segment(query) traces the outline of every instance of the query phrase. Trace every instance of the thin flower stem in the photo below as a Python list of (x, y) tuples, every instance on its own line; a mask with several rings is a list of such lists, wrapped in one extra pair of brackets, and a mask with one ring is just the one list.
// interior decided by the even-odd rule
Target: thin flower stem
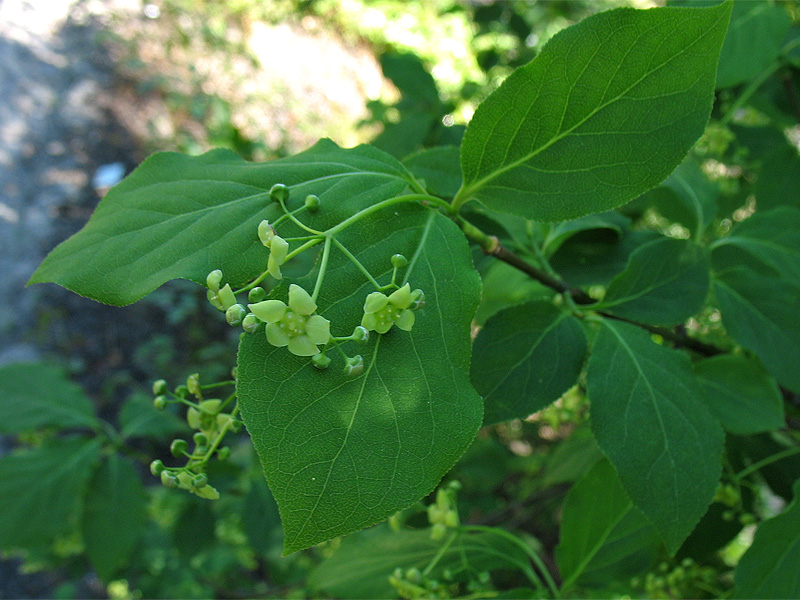
[(311, 298), (316, 302), (324, 279), (327, 268), (330, 251), (332, 237), (326, 235), (319, 270)]
[(294, 216), (294, 214), (287, 209), (283, 200), (280, 200), (280, 204), (286, 216), (294, 223), (299, 227), (309, 233), (316, 235), (321, 235), (322, 232), (312, 229), (307, 226)]
[(454, 531), (449, 537), (441, 546), (437, 552), (423, 571), (422, 574), (423, 577), (427, 576), (441, 559), (442, 558), (458, 535), (458, 531)]
[(332, 237), (331, 238), (339, 250), (343, 252), (356, 266), (375, 287), (378, 291), (382, 289), (380, 285), (357, 258), (339, 241)]
[(738, 473), (734, 476), (734, 480), (738, 482), (752, 473), (757, 471), (766, 466), (773, 463), (793, 455), (800, 453), (800, 446), (795, 446), (782, 451), (765, 458), (749, 466)]
[(436, 206), (445, 210), (448, 214), (452, 214), (452, 207), (445, 201), (439, 198), (425, 194), (406, 194), (408, 195), (399, 196), (382, 201), (363, 209), (336, 225), (323, 232), (327, 235), (333, 235), (343, 230), (371, 214), (393, 205), (403, 203), (414, 202), (419, 203), (425, 206), (432, 205)]

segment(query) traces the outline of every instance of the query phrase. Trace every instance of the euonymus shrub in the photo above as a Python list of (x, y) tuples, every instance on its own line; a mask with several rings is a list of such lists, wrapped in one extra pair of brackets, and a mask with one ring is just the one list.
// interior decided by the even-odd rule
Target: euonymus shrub
[[(629, 556), (660, 545), (673, 556), (718, 503), (741, 509), (743, 492), (760, 467), (795, 452), (796, 445), (753, 457), (738, 447), (725, 452), (726, 431), (739, 436), (774, 431), (785, 424), (779, 385), (788, 397), (800, 392), (800, 322), (798, 318), (800, 202), (763, 176), (757, 212), (730, 230), (715, 222), (718, 192), (689, 151), (706, 129), (718, 88), (755, 80), (721, 120), (726, 126), (778, 65), (790, 65), (789, 45), (749, 51), (754, 17), (769, 18), (769, 41), (781, 40), (790, 26), (784, 9), (763, 3), (614, 11), (595, 15), (555, 36), (536, 59), (516, 71), (478, 107), (458, 148), (436, 147), (400, 160), (367, 145), (345, 150), (327, 139), (294, 156), (262, 164), (247, 163), (225, 150), (193, 157), (167, 152), (153, 155), (105, 197), (84, 229), (51, 252), (30, 282), (54, 282), (89, 298), (121, 306), (137, 301), (170, 279), (185, 278), (207, 287), (209, 299), (241, 333), (233, 394), (210, 398), (217, 385), (194, 378), (171, 391), (165, 381), (155, 382), (156, 406), (185, 403), (194, 438), (174, 441), (171, 452), (186, 463), (171, 468), (156, 460), (150, 468), (164, 483), (213, 500), (219, 495), (204, 471), (228, 432), (246, 426), (281, 512), (286, 554), (379, 523), (428, 495), (485, 426), (524, 417), (547, 406), (576, 384), (586, 388), (592, 433), (604, 457), (575, 485), (566, 500), (557, 559), (563, 591), (580, 582), (588, 585), (602, 564), (624, 565)], [(798, 588), (780, 576), (800, 540), (796, 504), (762, 527), (792, 532), (778, 539), (760, 531), (736, 574), (742, 593), (792, 595)], [(483, 295), (502, 297), (481, 314), (474, 341), (471, 332), (482, 293), (469, 244), (540, 282), (533, 292), (505, 289), (506, 282), (486, 271)], [(632, 230), (630, 217), (611, 210), (639, 197), (638, 206), (652, 206), (676, 226)], [(429, 514), (436, 540), (463, 528), (445, 489)], [(403, 595), (414, 596), (416, 574), (397, 573), (393, 584)], [(291, 277), (285, 274), (299, 256), (313, 257), (313, 269)], [(707, 326), (718, 314), (732, 339)], [(703, 139), (708, 147), (729, 130), (718, 127)]]

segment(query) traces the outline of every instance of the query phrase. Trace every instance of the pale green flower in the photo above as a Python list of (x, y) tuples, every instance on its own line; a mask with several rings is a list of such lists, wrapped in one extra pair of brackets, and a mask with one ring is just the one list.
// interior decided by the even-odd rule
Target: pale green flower
[(282, 279), (282, 274), (279, 266), (285, 263), (288, 252), (289, 245), (284, 239), (277, 235), (274, 235), (271, 240), (269, 245), (270, 253), (268, 260), (268, 271), (271, 276), (278, 280)]
[(280, 300), (268, 300), (248, 305), (251, 312), (261, 320), (267, 323), (266, 334), (268, 342), (277, 347), (288, 346), (289, 351), (298, 356), (313, 356), (319, 352), (318, 345), (327, 344), (330, 339), (330, 322), (321, 316), (313, 314), (317, 307), (310, 295), (302, 287), (292, 284), (289, 289), (288, 306)]
[(410, 286), (408, 283), (388, 296), (381, 292), (373, 292), (367, 296), (364, 306), (364, 315), (360, 324), (367, 329), (376, 331), (382, 334), (387, 332), (395, 324), (401, 329), (409, 332), (412, 328), (416, 317), (410, 308), (412, 301)]

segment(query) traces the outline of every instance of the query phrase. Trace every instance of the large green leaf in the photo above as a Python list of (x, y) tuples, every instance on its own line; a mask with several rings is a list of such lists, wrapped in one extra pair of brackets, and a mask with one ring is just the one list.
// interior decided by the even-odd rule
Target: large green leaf
[(722, 355), (694, 363), (695, 369), (703, 393), (702, 397), (710, 411), (720, 422), (726, 430), (739, 435), (746, 435), (775, 430), (785, 426), (783, 402), (780, 392), (775, 382), (757, 361), (740, 356), (730, 355)]
[(89, 485), (82, 521), (83, 536), (88, 556), (101, 579), (108, 581), (121, 569), (126, 566), (137, 543), (143, 535), (147, 521), (147, 507), (145, 490), (133, 465), (129, 460), (117, 454), (111, 454), (95, 473)]
[(720, 54), (717, 76), (717, 88), (731, 87), (755, 78), (770, 66), (780, 52), (784, 38), (791, 24), (791, 20), (785, 8), (764, 0), (756, 2), (739, 0), (733, 3), (729, 29)]
[(734, 228), (731, 234), (715, 242), (712, 251), (712, 259), (718, 270), (739, 263), (745, 263), (763, 271), (766, 266), (766, 274), (773, 274), (794, 282), (800, 281), (800, 210), (790, 207), (780, 207), (762, 212), (757, 212)]
[(553, 306), (551, 302), (539, 301), (510, 308), (502, 311), (488, 320), (475, 339), (470, 376), (474, 387), (483, 398), (485, 407), (484, 424), (487, 425), (516, 418), (524, 418), (556, 400), (574, 384), (581, 372), (586, 353), (586, 337), (580, 324), (575, 318)]
[(0, 368), (0, 433), (17, 433), (42, 427), (81, 428), (95, 428), (99, 426), (92, 404), (80, 387), (69, 381), (61, 370), (45, 364), (33, 363), (29, 364), (11, 364)]
[(76, 436), (71, 439), (57, 440), (40, 448), (12, 453), (0, 458), (0, 505), (3, 509), (0, 513), (0, 548), (6, 549), (39, 547), (49, 544), (76, 522), (88, 481), (99, 458), (100, 441)]
[[(324, 591), (333, 597), (348, 598), (397, 598), (397, 592), (387, 580), (396, 568), (424, 570), (442, 548), (442, 542), (431, 540), (430, 530), (405, 530), (394, 532), (384, 525), (346, 538), (336, 552), (317, 567), (309, 576), (308, 583), (312, 589)], [(463, 571), (465, 564), (478, 571), (488, 571), (500, 568), (516, 569), (521, 565), (527, 565), (529, 560), (521, 549), (503, 537), (489, 532), (471, 532), (460, 534), (452, 544), (444, 550), (431, 574), (433, 578), (439, 578), (445, 569), (466, 575)]]
[[(471, 442), (482, 420), (481, 400), (469, 383), (470, 325), (480, 294), (479, 280), (472, 266), (468, 246), (459, 229), (448, 218), (417, 206), (406, 205), (377, 212), (336, 236), (381, 283), (391, 278), (390, 256), (399, 251), (411, 260), (403, 276), (414, 286), (424, 290), (427, 300), (410, 333), (394, 328), (384, 335), (373, 334), (367, 346), (348, 346), (349, 354), (362, 354), (365, 365), (363, 374), (350, 378), (342, 372), (342, 359), (336, 353), (328, 370), (319, 372), (306, 360), (269, 345), (263, 334), (245, 336), (240, 344), (238, 394), (244, 420), (262, 463), (269, 484), (279, 506), (285, 533), (285, 552), (291, 552), (373, 524), (410, 505), (431, 491)], [(331, 321), (332, 335), (349, 335), (362, 317), (365, 296), (374, 290), (358, 269), (340, 252), (333, 249), (317, 303), (319, 313)], [(281, 286), (275, 296), (286, 293)], [(310, 277), (303, 285), (312, 287)]]
[(680, 162), (705, 129), (713, 101), (717, 59), (725, 34), (731, 7), (728, 3), (710, 8), (660, 8), (643, 11), (620, 9), (594, 15), (556, 35), (532, 62), (516, 71), (478, 107), (464, 137), (461, 158), (464, 183), (456, 199), (460, 202), (475, 198), (492, 208), (540, 220), (557, 221), (605, 211), (629, 201), (662, 181)]
[(564, 504), (559, 544), (556, 550), (556, 557), (563, 581), (562, 590), (569, 589), (575, 582), (590, 586), (630, 577), (648, 568), (656, 558), (660, 545), (660, 538), (651, 524), (633, 504), (623, 488), (611, 464), (605, 460), (600, 460), (570, 491)]
[(257, 239), (257, 224), (264, 218), (274, 221), (282, 212), (269, 198), (269, 190), (274, 183), (285, 183), (300, 200), (315, 193), (326, 207), (327, 217), (353, 213), (353, 206), (363, 206), (371, 197), (382, 199), (398, 194), (409, 185), (410, 175), (397, 160), (367, 145), (344, 151), (328, 140), (323, 140), (310, 149), (295, 156), (266, 163), (247, 163), (229, 151), (217, 150), (195, 157), (172, 153), (155, 153), (103, 198), (86, 226), (50, 253), (28, 283), (54, 282), (91, 299), (123, 306), (140, 299), (170, 279), (183, 278), (202, 283), (211, 270), (220, 268), (231, 285), (242, 284), (264, 270), (268, 252)]
[(595, 340), (587, 370), (587, 390), (591, 405), (591, 425), (599, 445), (616, 469), (622, 483), (636, 507), (652, 521), (672, 554), (676, 551), (706, 511), (714, 495), (719, 477), (724, 438), (720, 424), (704, 409), (699, 390), (687, 356), (654, 343), (645, 331), (632, 325), (604, 320)]
[(800, 296), (800, 285), (783, 279), (765, 276), (745, 268), (730, 268), (715, 277), (714, 288), (725, 327), (732, 337), (743, 346), (754, 352), (780, 383), (796, 392), (800, 393), (800, 314), (797, 309)]
[(624, 318), (660, 325), (680, 324), (699, 310), (705, 301), (709, 286), (709, 273), (708, 256), (704, 249), (686, 240), (661, 238), (641, 246), (632, 253), (625, 270), (612, 280), (602, 301), (593, 307)]
[(735, 571), (735, 598), (800, 598), (800, 518), (800, 479), (794, 484), (794, 498), (791, 504), (779, 515), (760, 524), (753, 539), (753, 543), (740, 560)]

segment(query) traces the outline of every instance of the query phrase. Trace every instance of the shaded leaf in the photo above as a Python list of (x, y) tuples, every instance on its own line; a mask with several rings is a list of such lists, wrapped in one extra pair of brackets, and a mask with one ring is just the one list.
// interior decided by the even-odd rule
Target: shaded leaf
[(771, 152), (764, 159), (754, 189), (758, 208), (762, 210), (780, 206), (789, 205), (800, 209), (800, 157), (796, 148), (788, 144), (785, 139)]
[(594, 15), (558, 33), (532, 62), (514, 72), (477, 109), (463, 139), (461, 161), (465, 182), (456, 199), (463, 201), (474, 198), (495, 209), (545, 221), (563, 220), (608, 210), (637, 197), (663, 180), (680, 162), (705, 129), (712, 103), (717, 61), (727, 27), (731, 6), (727, 4), (709, 8), (660, 8), (643, 11), (619, 9)]
[(526, 417), (554, 401), (575, 384), (582, 368), (586, 353), (586, 337), (580, 324), (575, 317), (561, 311), (548, 302), (540, 301), (505, 309), (488, 320), (474, 341), (470, 377), (475, 388), (484, 400), (484, 425)]
[(100, 444), (98, 440), (77, 437), (69, 439), (58, 440), (36, 449), (17, 452), (0, 457), (0, 505), (3, 509), (0, 513), (0, 548), (4, 549), (37, 547), (49, 544), (76, 522), (89, 479), (99, 458)]
[(141, 393), (130, 397), (121, 408), (119, 419), (120, 433), (124, 439), (143, 437), (163, 438), (187, 432), (188, 428), (186, 421), (167, 411), (159, 411), (154, 408), (152, 398)]
[(294, 156), (265, 163), (247, 163), (227, 150), (216, 150), (194, 157), (173, 153), (158, 153), (150, 157), (103, 198), (86, 226), (51, 252), (28, 283), (54, 282), (82, 295), (108, 304), (125, 305), (140, 299), (170, 279), (183, 278), (203, 284), (209, 271), (220, 268), (231, 285), (242, 284), (265, 270), (268, 251), (257, 239), (257, 224), (263, 219), (276, 220), (282, 211), (269, 198), (269, 190), (274, 183), (288, 184), (300, 205), (307, 194), (316, 194), (327, 208), (326, 217), (331, 219), (354, 212), (353, 206), (363, 206), (371, 197), (386, 198), (402, 192), (411, 177), (397, 160), (367, 145), (345, 150), (324, 139), (310, 149)]
[(282, 532), (277, 504), (267, 486), (263, 476), (259, 475), (251, 479), (251, 487), (245, 499), (241, 515), (243, 528), (251, 547), (257, 552), (263, 555), (276, 545), (282, 544)]
[(10, 364), (0, 368), (0, 433), (18, 433), (44, 427), (54, 427), (67, 428), (82, 427), (95, 428), (100, 426), (95, 414), (94, 407), (81, 388), (68, 380), (62, 370), (46, 364), (30, 363), (32, 364)]
[(543, 243), (543, 250), (549, 254), (555, 253), (561, 245), (573, 236), (581, 232), (598, 229), (606, 230), (620, 237), (630, 224), (630, 219), (616, 212), (608, 212), (597, 215), (591, 215), (555, 224), (551, 229)]
[(720, 424), (702, 407), (701, 395), (687, 356), (654, 343), (645, 331), (632, 325), (604, 320), (594, 343), (587, 371), (587, 390), (591, 405), (591, 424), (597, 442), (616, 469), (622, 483), (635, 505), (656, 526), (670, 553), (674, 554), (706, 511), (714, 496), (720, 472), (724, 437)]
[(704, 249), (686, 240), (662, 238), (638, 247), (631, 255), (625, 270), (612, 280), (602, 301), (593, 307), (624, 318), (660, 325), (680, 324), (698, 311), (704, 304), (709, 289), (709, 273), (708, 256)]
[[(479, 284), (465, 239), (453, 222), (441, 215), (415, 206), (396, 206), (372, 214), (337, 237), (379, 281), (388, 283), (391, 277), (390, 256), (399, 251), (411, 260), (402, 277), (425, 291), (427, 300), (410, 333), (394, 328), (384, 335), (373, 334), (366, 346), (347, 346), (348, 353), (364, 355), (364, 373), (354, 378), (344, 375), (342, 359), (334, 353), (332, 365), (322, 373), (305, 360), (268, 344), (263, 334), (244, 336), (240, 344), (238, 394), (243, 417), (263, 465), (267, 480), (280, 508), (287, 553), (377, 523), (427, 495), (470, 444), (482, 420), (482, 403), (469, 382), (470, 325), (479, 297)], [(330, 321), (333, 335), (349, 335), (361, 321), (365, 296), (375, 289), (343, 254), (333, 249), (318, 300), (318, 313)], [(315, 273), (302, 283), (311, 290)], [(285, 293), (283, 286), (275, 292), (276, 297)]]
[(674, 221), (688, 228), (697, 239), (714, 218), (717, 208), (716, 200), (719, 195), (719, 187), (707, 178), (693, 158), (689, 157), (680, 164), (676, 169), (659, 187), (652, 190), (645, 195), (663, 216), (669, 220)]
[(446, 198), (451, 198), (457, 193), (462, 179), (459, 160), (460, 152), (457, 146), (442, 146), (419, 151), (404, 159), (403, 163), (416, 178), (425, 182), (426, 189), (432, 194)]
[(144, 533), (148, 517), (145, 490), (131, 462), (117, 454), (111, 454), (95, 473), (89, 485), (82, 521), (82, 531), (87, 555), (102, 581), (109, 581), (121, 569), (128, 565), (131, 554)]
[(767, 277), (742, 267), (727, 270), (715, 276), (714, 289), (719, 305), (723, 323), (732, 337), (746, 348), (754, 352), (780, 383), (796, 392), (800, 392), (800, 314), (797, 309), (800, 292), (800, 286), (795, 283), (773, 277)]
[(556, 549), (556, 558), (563, 579), (562, 590), (569, 589), (576, 582), (590, 587), (601, 586), (615, 580), (626, 579), (649, 568), (657, 557), (661, 539), (652, 525), (633, 504), (623, 488), (611, 464), (605, 460), (600, 460), (570, 491), (564, 503), (559, 545)]
[(734, 434), (747, 435), (774, 430), (785, 426), (783, 400), (774, 379), (754, 360), (734, 355), (722, 355), (697, 362), (694, 366), (703, 393), (702, 397), (709, 410), (720, 422), (724, 428)]
[(550, 299), (554, 294), (551, 289), (538, 282), (519, 270), (503, 262), (494, 260), (483, 274), (482, 281), (483, 282), (481, 303), (474, 317), (477, 324), (482, 325), (492, 316), (504, 309), (535, 299)]
[(760, 524), (754, 536), (752, 544), (739, 561), (735, 571), (735, 598), (800, 598), (800, 523), (800, 480), (794, 484), (794, 500), (781, 514)]

